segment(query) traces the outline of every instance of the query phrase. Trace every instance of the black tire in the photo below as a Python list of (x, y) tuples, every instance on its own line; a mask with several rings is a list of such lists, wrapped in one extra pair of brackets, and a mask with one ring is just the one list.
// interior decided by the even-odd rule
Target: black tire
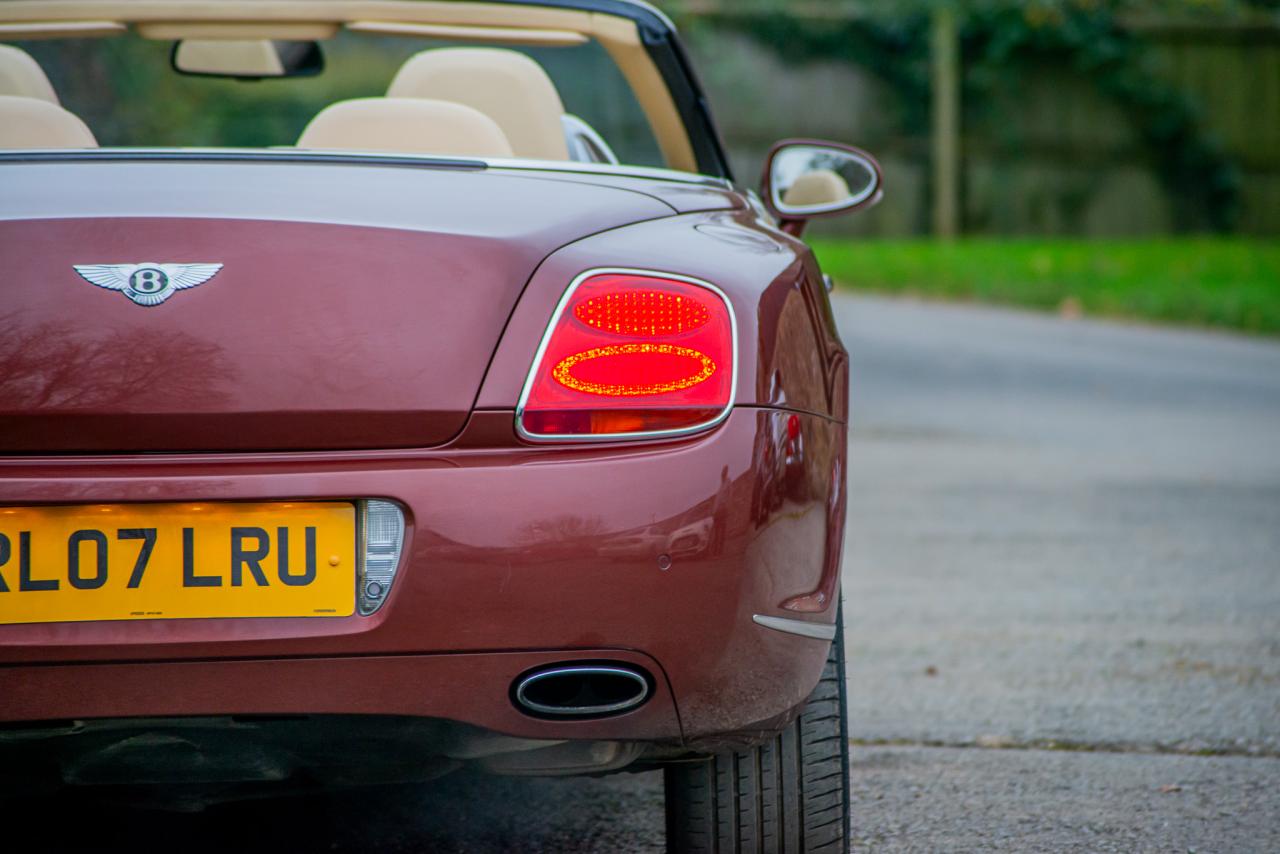
[(702, 762), (671, 764), (665, 770), (667, 844), (668, 852), (719, 854), (842, 854), (848, 850), (850, 832), (849, 765), (843, 622), (838, 610), (837, 632), (821, 677), (799, 718), (773, 739), (750, 750), (718, 754)]

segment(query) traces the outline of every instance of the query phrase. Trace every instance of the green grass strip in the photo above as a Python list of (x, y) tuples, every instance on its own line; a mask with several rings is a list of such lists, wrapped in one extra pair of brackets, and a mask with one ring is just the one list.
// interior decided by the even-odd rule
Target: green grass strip
[(824, 270), (843, 288), (933, 298), (970, 301), (1166, 323), (1219, 327), (1269, 335), (1280, 335), (1280, 241), (1198, 238), (1119, 241), (971, 239), (948, 243), (923, 240), (896, 241), (815, 239), (811, 241)]

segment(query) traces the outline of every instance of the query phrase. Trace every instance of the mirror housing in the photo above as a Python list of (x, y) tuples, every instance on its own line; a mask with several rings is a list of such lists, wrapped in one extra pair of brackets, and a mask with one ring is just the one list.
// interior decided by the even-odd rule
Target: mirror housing
[(819, 140), (791, 139), (777, 143), (770, 152), (765, 165), (762, 194), (765, 205), (779, 220), (780, 228), (798, 237), (810, 218), (844, 214), (872, 206), (883, 197), (883, 180), (881, 168), (873, 156), (857, 147)]
[(171, 67), (177, 72), (185, 75), (253, 80), (313, 76), (322, 72), (324, 68), (323, 54), (317, 42), (308, 41), (183, 39), (174, 43), (170, 58)]

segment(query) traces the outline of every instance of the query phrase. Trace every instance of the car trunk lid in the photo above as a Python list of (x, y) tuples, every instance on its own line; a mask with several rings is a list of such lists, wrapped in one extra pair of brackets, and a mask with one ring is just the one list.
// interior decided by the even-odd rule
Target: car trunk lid
[[(468, 170), (325, 164), (72, 162), (0, 164), (0, 255), (5, 261), (0, 310), (0, 448), (19, 453), (299, 450), (432, 446), (461, 431), (511, 309), (537, 264), (555, 249), (594, 232), (672, 214), (670, 207), (639, 192)], [(142, 264), (222, 264), (211, 278), (149, 307), (76, 274), (75, 265)]]

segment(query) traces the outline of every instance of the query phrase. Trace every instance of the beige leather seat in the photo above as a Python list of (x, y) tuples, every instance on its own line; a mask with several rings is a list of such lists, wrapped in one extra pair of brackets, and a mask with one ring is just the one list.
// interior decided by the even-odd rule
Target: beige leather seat
[(36, 60), (21, 49), (7, 45), (0, 45), (0, 95), (28, 97), (46, 101), (56, 105), (60, 103), (53, 86)]
[(297, 148), (412, 153), (433, 155), (507, 158), (512, 156), (512, 148), (499, 126), (489, 117), (471, 107), (442, 101), (406, 98), (366, 98), (338, 102), (327, 107), (315, 116), (303, 131), (297, 143)]
[(78, 117), (54, 103), (41, 99), (0, 94), (0, 149), (53, 149), (97, 147), (97, 142), (89, 128)]
[(394, 98), (429, 98), (463, 104), (478, 110), (496, 121), (508, 138), (516, 157), (551, 160), (568, 160), (569, 153), (561, 121), (565, 108), (553, 82), (539, 64), (520, 52), (495, 48), (441, 48), (421, 52), (410, 58), (401, 68), (391, 83), (387, 95)]
[(783, 195), (783, 203), (792, 207), (813, 207), (840, 203), (851, 198), (852, 194), (846, 181), (837, 173), (830, 170), (822, 169), (805, 173), (799, 176)]

